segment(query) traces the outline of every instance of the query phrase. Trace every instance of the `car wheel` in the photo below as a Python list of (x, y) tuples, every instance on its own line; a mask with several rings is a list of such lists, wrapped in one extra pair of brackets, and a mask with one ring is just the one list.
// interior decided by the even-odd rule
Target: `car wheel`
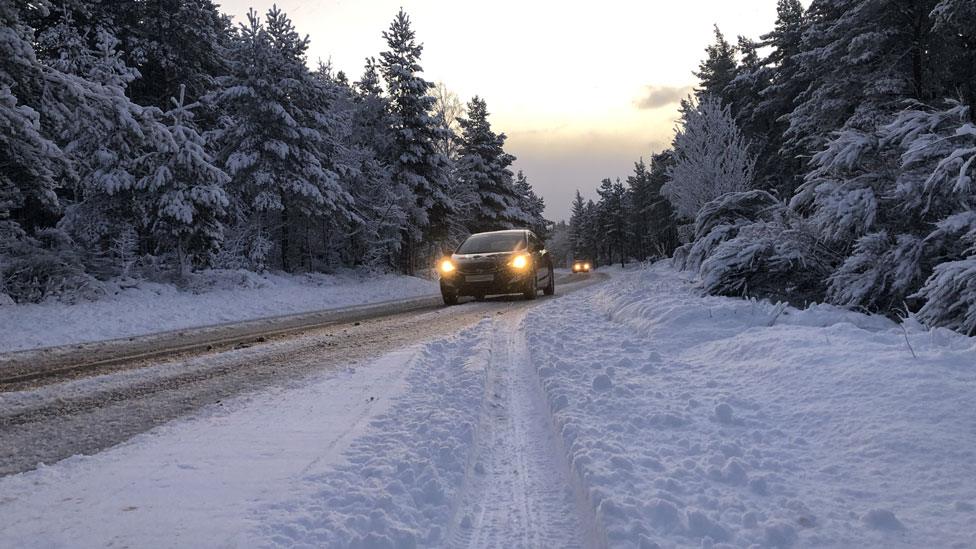
[(524, 294), (525, 299), (530, 300), (534, 300), (537, 296), (538, 288), (537, 275), (532, 275), (534, 276), (530, 276), (526, 284), (526, 288)]
[(452, 292), (442, 291), (442, 297), (445, 305), (450, 306), (458, 304), (458, 295), (456, 292)]
[(554, 271), (552, 267), (550, 267), (548, 273), (548, 282), (543, 291), (544, 295), (548, 296), (552, 296), (555, 292)]

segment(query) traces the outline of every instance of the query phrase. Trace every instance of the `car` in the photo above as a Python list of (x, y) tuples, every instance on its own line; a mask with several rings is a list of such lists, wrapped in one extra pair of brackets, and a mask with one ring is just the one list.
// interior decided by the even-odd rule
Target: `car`
[(441, 294), (446, 305), (455, 305), (461, 296), (471, 296), (480, 301), (489, 295), (512, 294), (522, 294), (527, 299), (535, 299), (540, 289), (546, 295), (553, 295), (555, 291), (555, 280), (552, 259), (542, 240), (531, 231), (519, 229), (478, 233), (470, 235), (451, 256), (443, 259), (438, 264)]
[(587, 260), (577, 260), (573, 262), (572, 269), (572, 273), (589, 273), (591, 270), (591, 263)]

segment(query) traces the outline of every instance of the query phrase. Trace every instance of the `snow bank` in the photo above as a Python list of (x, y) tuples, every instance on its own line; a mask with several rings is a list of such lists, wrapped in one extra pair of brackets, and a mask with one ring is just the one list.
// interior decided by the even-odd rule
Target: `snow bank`
[(290, 275), (275, 273), (256, 274), (246, 271), (210, 271), (194, 276), (188, 289), (181, 291), (173, 285), (139, 281), (130, 284), (115, 282), (109, 295), (97, 301), (68, 304), (53, 302), (40, 304), (0, 305), (0, 352), (4, 352), (144, 335), (165, 331), (326, 309), (354, 306), (396, 299), (437, 294), (437, 283), (417, 278), (391, 275), (367, 275), (353, 270), (333, 275), (316, 274)]
[(966, 546), (976, 539), (976, 478), (971, 471), (976, 452), (976, 341), (944, 330), (925, 331), (916, 325), (898, 326), (888, 320), (819, 306), (803, 311), (760, 302), (699, 296), (688, 281), (661, 263), (643, 272), (621, 274), (601, 289), (576, 293), (529, 312), (525, 325), (529, 344), (553, 418), (575, 472), (614, 547), (699, 546), (767, 547), (810, 546)]

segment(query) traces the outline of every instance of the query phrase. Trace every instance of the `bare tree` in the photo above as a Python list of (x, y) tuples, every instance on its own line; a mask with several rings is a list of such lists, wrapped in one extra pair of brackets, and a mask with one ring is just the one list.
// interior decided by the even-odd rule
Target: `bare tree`
[(446, 136), (437, 143), (440, 152), (455, 161), (459, 156), (460, 148), (459, 136), (461, 131), (459, 120), (465, 116), (465, 106), (456, 93), (452, 91), (442, 82), (437, 82), (431, 92), (435, 100), (433, 112), (443, 123), (446, 128), (450, 130), (450, 135)]

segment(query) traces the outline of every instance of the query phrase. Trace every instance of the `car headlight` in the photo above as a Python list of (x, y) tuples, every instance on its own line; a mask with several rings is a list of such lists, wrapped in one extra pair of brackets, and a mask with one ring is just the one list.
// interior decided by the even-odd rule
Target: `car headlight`
[(591, 267), (589, 263), (585, 263), (587, 264), (584, 264), (584, 269), (589, 270)]
[(512, 267), (519, 270), (524, 269), (528, 266), (529, 260), (528, 256), (524, 255), (519, 255), (514, 258), (511, 263)]
[(450, 259), (446, 259), (441, 262), (440, 267), (440, 271), (444, 274), (448, 274), (452, 273), (455, 269), (455, 265), (453, 263)]

